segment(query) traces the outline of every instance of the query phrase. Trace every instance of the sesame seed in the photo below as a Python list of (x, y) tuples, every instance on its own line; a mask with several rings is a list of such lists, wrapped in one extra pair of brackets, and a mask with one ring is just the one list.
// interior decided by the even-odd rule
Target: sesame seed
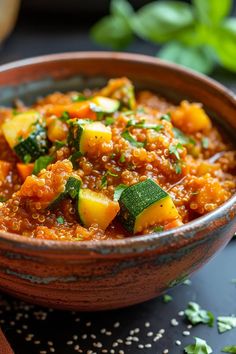
[(163, 354), (168, 354), (169, 352), (169, 350), (168, 349), (164, 349)]
[(149, 337), (153, 336), (153, 332), (148, 332), (147, 335)]
[(55, 350), (52, 346), (50, 349), (50, 352), (55, 352)]
[(145, 326), (146, 328), (150, 327), (150, 322), (145, 322)]
[(91, 322), (87, 322), (85, 325), (88, 327), (92, 326), (91, 325)]
[(179, 311), (178, 314), (180, 317), (184, 316), (185, 312), (184, 314), (184, 311)]
[(190, 334), (190, 332), (188, 331), (183, 331), (183, 335), (185, 336), (189, 336)]
[(164, 334), (165, 333), (165, 329), (160, 329), (159, 332), (160, 334)]
[(119, 322), (115, 322), (113, 326), (114, 328), (118, 328), (120, 325), (120, 323)]
[(78, 335), (73, 335), (73, 339), (76, 340), (78, 339)]
[(139, 344), (138, 347), (139, 349), (143, 349), (144, 347), (144, 345), (143, 344)]
[(91, 334), (90, 336), (92, 339), (96, 339), (96, 335), (95, 334)]
[(111, 336), (112, 334), (112, 332), (111, 331), (107, 331), (104, 333), (108, 336)]
[(87, 334), (84, 334), (80, 337), (83, 339), (87, 339)]
[(112, 346), (115, 347), (117, 347), (119, 344), (117, 342), (113, 342)]
[(176, 340), (175, 344), (176, 342), (176, 345), (180, 346), (182, 344), (180, 340)]
[(67, 345), (72, 345), (73, 343), (73, 341), (67, 341)]
[(100, 330), (100, 334), (101, 332), (102, 334), (106, 332), (106, 330), (107, 329), (103, 328)]
[(135, 335), (136, 334), (140, 332), (140, 330), (141, 329), (137, 328), (135, 329), (134, 330)]
[(119, 350), (118, 354), (124, 354), (126, 353), (122, 350)]
[(152, 344), (148, 343), (146, 344), (145, 345), (146, 348), (151, 348), (152, 346)]
[(179, 324), (179, 322), (174, 318), (172, 319), (171, 320), (171, 325), (174, 326), (178, 326)]
[(125, 345), (132, 345), (132, 342), (131, 341), (127, 341), (126, 340)]
[(190, 324), (186, 327), (189, 329), (193, 328), (192, 327), (192, 325)]

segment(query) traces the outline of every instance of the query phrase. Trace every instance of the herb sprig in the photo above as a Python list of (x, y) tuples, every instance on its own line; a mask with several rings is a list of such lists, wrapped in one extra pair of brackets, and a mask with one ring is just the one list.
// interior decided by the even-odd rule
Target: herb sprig
[(236, 18), (229, 17), (233, 6), (233, 0), (225, 0), (221, 1), (217, 0), (206, 1), (200, 0), (192, 0), (192, 4), (188, 4), (180, 1), (166, 1), (162, 0), (153, 2), (145, 5), (136, 12), (127, 0), (112, 0), (110, 7), (110, 15), (103, 18), (92, 27), (91, 32), (92, 39), (101, 45), (117, 50), (125, 49), (134, 40), (134, 34), (143, 39), (154, 43), (163, 45), (156, 56), (191, 68), (204, 73), (209, 73), (213, 71), (214, 67), (218, 64), (231, 71), (236, 72)]

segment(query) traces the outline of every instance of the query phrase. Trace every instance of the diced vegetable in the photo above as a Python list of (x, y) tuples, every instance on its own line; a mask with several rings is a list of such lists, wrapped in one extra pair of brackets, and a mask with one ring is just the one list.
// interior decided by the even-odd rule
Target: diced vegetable
[(107, 127), (103, 124), (99, 122), (94, 122), (90, 123), (80, 124), (80, 121), (76, 122), (76, 121), (71, 123), (69, 132), (68, 141), (69, 145), (73, 147), (79, 151), (83, 154), (89, 151), (91, 148), (104, 142), (108, 143), (112, 140), (112, 135), (110, 127)]
[(119, 218), (124, 227), (130, 232), (135, 234), (144, 230), (149, 226), (173, 220), (179, 217), (178, 212), (169, 194), (167, 193), (151, 179), (149, 179), (131, 186), (125, 189), (122, 193), (119, 200), (121, 210)]
[(12, 167), (12, 164), (8, 162), (0, 160), (0, 181), (3, 182), (4, 182), (10, 171)]
[(58, 141), (62, 141), (66, 140), (68, 131), (68, 128), (66, 124), (60, 120), (58, 119), (54, 119), (48, 126), (47, 134), (50, 141), (54, 142)]
[(38, 175), (39, 172), (43, 169), (44, 169), (54, 160), (52, 156), (42, 156), (40, 157), (35, 161), (33, 170), (33, 174)]
[(77, 208), (78, 216), (80, 221), (84, 226), (89, 227), (93, 224), (97, 224), (102, 230), (105, 230), (115, 217), (119, 211), (119, 206), (118, 202), (112, 201), (102, 193), (95, 192), (88, 189), (80, 189), (77, 202)]
[(57, 117), (61, 117), (64, 112), (68, 113), (70, 118), (88, 118), (94, 120), (96, 120), (97, 117), (96, 112), (93, 111), (91, 107), (91, 102), (89, 101), (83, 101), (81, 102), (77, 102), (66, 105), (53, 105), (55, 106), (49, 108), (47, 112), (48, 115), (56, 115)]
[(17, 163), (17, 170), (23, 182), (24, 182), (26, 178), (32, 174), (34, 167), (34, 163), (25, 164), (23, 163)]
[(79, 192), (81, 185), (81, 179), (80, 181), (79, 177), (76, 177), (70, 176), (72, 177), (69, 177), (65, 185), (64, 191), (61, 192), (54, 200), (50, 205), (49, 208), (52, 209), (53, 209), (58, 206), (58, 205), (61, 201), (67, 197), (72, 197), (70, 198), (75, 199)]
[(120, 104), (118, 100), (113, 99), (101, 96), (95, 96), (92, 100), (92, 102), (96, 104), (100, 109), (102, 113), (109, 114), (116, 112), (118, 109)]
[(45, 154), (48, 150), (48, 142), (45, 129), (40, 121), (40, 116), (38, 112), (34, 111), (27, 111), (29, 112), (22, 113), (15, 116), (11, 119), (5, 122), (2, 127), (3, 133), (9, 145), (15, 152), (22, 161), (27, 162), (33, 161), (41, 155)]

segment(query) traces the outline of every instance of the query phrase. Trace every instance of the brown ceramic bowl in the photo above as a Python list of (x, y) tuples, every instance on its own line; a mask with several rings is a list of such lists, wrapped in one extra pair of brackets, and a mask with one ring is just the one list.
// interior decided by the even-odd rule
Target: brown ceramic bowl
[[(0, 233), (0, 289), (20, 298), (39, 304), (65, 309), (84, 310), (99, 310), (117, 308), (138, 303), (153, 298), (179, 282), (205, 264), (220, 249), (226, 245), (236, 230), (236, 194), (216, 210), (185, 225), (167, 232), (145, 236), (132, 237), (122, 240), (95, 242), (61, 242), (31, 239), (7, 233)], [(83, 52), (53, 55), (21, 61), (0, 67), (0, 104), (7, 104), (15, 97), (22, 97), (29, 102), (37, 96), (60, 89), (64, 90), (92, 86), (101, 86), (107, 78), (113, 77), (128, 76), (139, 87), (154, 90), (176, 101), (186, 98), (190, 100), (202, 102), (210, 115), (224, 125), (228, 126), (233, 133), (236, 129), (236, 97), (226, 89), (208, 78), (174, 65), (149, 57), (138, 55), (114, 53), (87, 53)]]

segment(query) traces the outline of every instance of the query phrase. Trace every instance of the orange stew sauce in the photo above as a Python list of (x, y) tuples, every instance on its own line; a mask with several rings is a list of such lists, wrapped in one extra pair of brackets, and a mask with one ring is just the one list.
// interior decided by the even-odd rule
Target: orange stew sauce
[(98, 91), (72, 92), (65, 94), (57, 92), (39, 100), (30, 108), (22, 104), (13, 109), (0, 107), (0, 230), (40, 239), (81, 241), (92, 240), (114, 239), (172, 229), (197, 218), (215, 209), (232, 196), (236, 188), (236, 152), (228, 138), (223, 135), (211, 120), (200, 103), (191, 103), (184, 100), (177, 106), (149, 91), (135, 92), (133, 85), (127, 78), (111, 79), (105, 87)]

